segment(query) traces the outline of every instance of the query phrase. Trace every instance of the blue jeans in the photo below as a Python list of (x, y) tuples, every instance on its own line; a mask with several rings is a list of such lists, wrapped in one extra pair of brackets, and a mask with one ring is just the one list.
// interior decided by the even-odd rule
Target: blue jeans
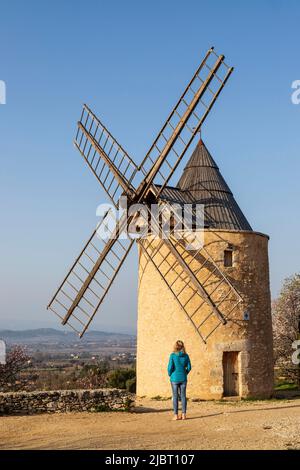
[(171, 382), (173, 398), (173, 404), (174, 414), (178, 414), (178, 406), (179, 392), (180, 394), (182, 405), (182, 413), (186, 413), (187, 404), (186, 399), (186, 389), (187, 383), (186, 381), (184, 382)]

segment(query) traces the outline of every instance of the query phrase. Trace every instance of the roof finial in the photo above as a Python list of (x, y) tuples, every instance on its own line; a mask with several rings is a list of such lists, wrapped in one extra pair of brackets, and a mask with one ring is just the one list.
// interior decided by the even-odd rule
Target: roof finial
[[(199, 133), (199, 141), (201, 144), (202, 140), (202, 136), (201, 132), (202, 132), (201, 128), (195, 133)], [(194, 130), (195, 130), (195, 127), (191, 128)]]

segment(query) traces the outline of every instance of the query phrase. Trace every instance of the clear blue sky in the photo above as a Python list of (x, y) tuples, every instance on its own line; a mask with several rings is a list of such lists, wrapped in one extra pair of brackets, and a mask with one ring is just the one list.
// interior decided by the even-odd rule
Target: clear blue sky
[[(300, 229), (299, 209), (300, 189), (299, 181), (300, 107), (291, 103), (291, 82), (300, 78), (299, 46), (300, 42), (300, 3), (296, 1), (261, 0), (257, 1), (124, 1), (68, 0), (34, 1), (2, 0), (0, 4), (1, 26), (0, 33), (1, 55), (0, 79), (7, 84), (7, 105), (0, 105), (1, 211), (1, 285), (0, 328), (58, 327), (57, 319), (44, 308), (54, 290), (95, 225), (95, 206), (107, 199), (72, 143), (82, 103), (87, 102), (134, 158), (140, 161), (207, 49), (213, 44), (219, 53), (224, 53), (229, 64), (235, 66), (235, 70), (203, 128), (203, 137), (240, 205), (254, 229), (270, 234), (270, 261), (272, 294), (276, 295), (284, 278), (300, 269), (298, 240)], [(94, 323), (93, 328), (133, 331), (136, 325), (137, 258), (133, 253)]]

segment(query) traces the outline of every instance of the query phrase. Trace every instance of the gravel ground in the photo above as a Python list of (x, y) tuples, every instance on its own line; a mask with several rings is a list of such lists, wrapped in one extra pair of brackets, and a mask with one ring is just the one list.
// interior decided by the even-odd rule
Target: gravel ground
[(205, 402), (188, 402), (188, 420), (172, 422), (171, 400), (161, 401), (138, 398), (135, 412), (131, 413), (120, 412), (100, 413), (75, 413), (28, 416), (9, 416), (0, 418), (0, 449), (167, 449), (171, 450), (188, 449), (300, 449), (300, 398), (288, 400)]

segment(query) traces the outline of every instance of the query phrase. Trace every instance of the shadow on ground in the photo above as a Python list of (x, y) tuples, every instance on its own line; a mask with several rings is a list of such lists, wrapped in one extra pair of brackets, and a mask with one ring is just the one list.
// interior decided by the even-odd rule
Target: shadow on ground
[[(294, 409), (300, 408), (300, 404), (288, 404), (280, 406), (259, 406), (259, 405), (254, 408), (248, 408), (247, 405), (249, 406), (249, 401), (245, 400), (246, 401), (239, 401), (240, 406), (245, 406), (245, 409), (235, 409), (233, 410), (227, 409), (223, 411), (217, 411), (214, 413), (207, 414), (203, 414), (198, 416), (189, 416), (188, 418), (189, 420), (196, 419), (200, 419), (212, 417), (222, 415), (253, 412), (262, 411), (273, 411), (287, 409), (296, 408)], [(168, 406), (167, 408), (154, 408), (147, 406), (143, 406), (139, 405), (134, 408), (133, 412), (138, 414), (143, 413), (168, 413), (172, 412), (173, 408)], [(229, 403), (227, 400), (223, 402), (211, 402), (218, 406)], [(299, 399), (299, 395), (292, 397), (289, 394), (289, 401), (292, 401), (292, 398)], [(265, 404), (274, 402), (274, 400), (264, 400)], [(284, 399), (287, 399), (286, 394)]]

